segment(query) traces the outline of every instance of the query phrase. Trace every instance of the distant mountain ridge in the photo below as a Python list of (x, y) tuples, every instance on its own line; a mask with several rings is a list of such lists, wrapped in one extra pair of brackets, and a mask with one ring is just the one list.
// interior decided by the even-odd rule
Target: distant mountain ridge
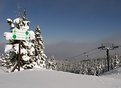
[[(67, 59), (69, 57), (77, 55), (84, 52), (100, 46), (101, 46), (101, 43), (110, 43), (116, 45), (121, 45), (121, 33), (119, 33), (119, 34), (111, 36), (105, 39), (102, 39), (96, 42), (91, 43), (89, 42), (85, 43), (77, 42), (66, 42), (68, 41), (64, 42), (61, 42), (56, 44), (46, 45), (46, 50), (45, 50), (48, 56), (55, 56), (55, 58), (60, 59)], [(117, 52), (121, 53), (119, 52), (121, 52), (121, 48), (115, 50), (119, 50)]]

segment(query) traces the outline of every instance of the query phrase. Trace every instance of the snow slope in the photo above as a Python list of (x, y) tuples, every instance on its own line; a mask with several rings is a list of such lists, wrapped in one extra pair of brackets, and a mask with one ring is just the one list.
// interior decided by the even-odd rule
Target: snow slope
[(121, 79), (117, 79), (105, 77), (99, 77), (93, 76), (81, 75), (69, 73), (64, 72), (54, 71), (43, 69), (37, 70), (37, 69), (35, 70), (31, 70), (18, 72), (12, 73), (6, 73), (0, 72), (0, 88), (121, 88)]
[(116, 79), (121, 79), (121, 67), (119, 67), (119, 68), (111, 70), (108, 72), (102, 75), (102, 76), (107, 77), (113, 78)]

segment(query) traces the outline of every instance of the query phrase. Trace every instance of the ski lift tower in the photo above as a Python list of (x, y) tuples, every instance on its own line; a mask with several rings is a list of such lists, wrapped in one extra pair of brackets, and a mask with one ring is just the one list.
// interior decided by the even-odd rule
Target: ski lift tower
[(105, 50), (106, 50), (107, 60), (107, 69), (109, 72), (110, 68), (110, 58), (109, 51), (111, 50), (113, 50), (120, 47), (118, 46), (113, 45), (115, 44), (107, 43), (102, 43), (100, 47), (98, 47), (98, 49)]

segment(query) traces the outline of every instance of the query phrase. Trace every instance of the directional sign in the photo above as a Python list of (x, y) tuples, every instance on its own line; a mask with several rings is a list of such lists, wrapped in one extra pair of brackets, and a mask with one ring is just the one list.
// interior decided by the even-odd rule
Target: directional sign
[(26, 31), (15, 29), (11, 32), (13, 33), (9, 32), (4, 32), (4, 36), (6, 37), (6, 40), (30, 40), (28, 39), (33, 40), (35, 37), (35, 35), (33, 31)]
[(14, 34), (9, 32), (5, 32), (4, 35), (6, 38), (6, 40), (29, 40), (29, 36), (21, 35)]
[(29, 40), (29, 32), (27, 31), (15, 29), (13, 29), (12, 34), (12, 39), (17, 40)]

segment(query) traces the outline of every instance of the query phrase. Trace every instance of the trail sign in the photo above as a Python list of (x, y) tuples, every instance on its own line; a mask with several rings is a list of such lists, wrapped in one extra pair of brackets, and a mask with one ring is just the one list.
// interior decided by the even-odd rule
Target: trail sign
[(13, 29), (12, 33), (8, 32), (5, 32), (4, 35), (6, 38), (6, 40), (11, 40), (9, 39), (16, 40), (29, 40), (30, 35), (29, 32), (29, 31), (20, 30), (16, 29)]
[(12, 39), (15, 40), (29, 40), (29, 31), (20, 30), (16, 29), (13, 29), (12, 34)]

